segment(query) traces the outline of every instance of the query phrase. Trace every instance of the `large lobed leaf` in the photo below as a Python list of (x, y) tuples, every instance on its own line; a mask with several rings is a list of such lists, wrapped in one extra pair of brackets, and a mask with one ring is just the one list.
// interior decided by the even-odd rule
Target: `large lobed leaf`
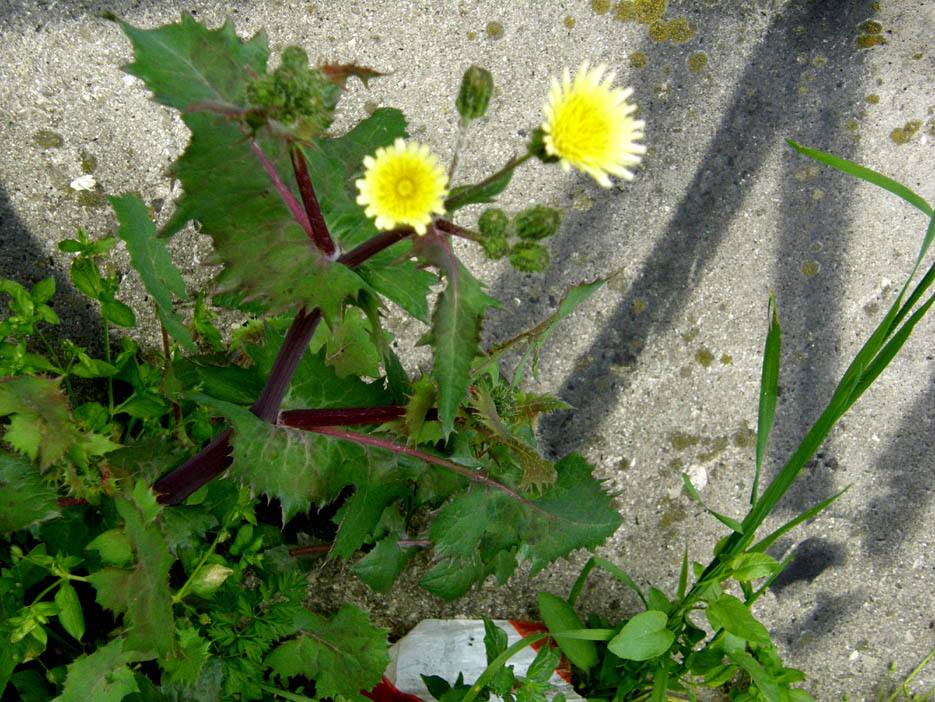
[(342, 697), (360, 702), (367, 702), (361, 691), (371, 689), (380, 681), (389, 661), (385, 630), (373, 626), (364, 612), (346, 602), (330, 620), (310, 612), (303, 614), (298, 636), (278, 646), (267, 656), (265, 663), (281, 678), (303, 675), (315, 680), (315, 699)]
[(134, 45), (135, 62), (124, 67), (125, 71), (144, 80), (158, 102), (182, 111), (195, 102), (223, 102), (239, 104), (244, 100), (246, 87), (250, 79), (248, 70), (264, 75), (269, 52), (267, 37), (262, 31), (246, 42), (237, 37), (232, 24), (228, 21), (219, 29), (212, 31), (195, 21), (189, 13), (183, 13), (179, 24), (168, 24), (153, 30), (138, 29), (124, 22), (119, 23)]
[(10, 421), (2, 438), (15, 449), (37, 461), (42, 472), (65, 456), (78, 465), (85, 466), (89, 456), (103, 455), (120, 447), (105, 436), (79, 430), (72, 420), (66, 400), (60, 389), (61, 378), (54, 380), (36, 376), (22, 376), (0, 380), (0, 417), (10, 415)]
[(91, 700), (98, 702), (118, 702), (131, 693), (140, 691), (133, 673), (126, 663), (138, 660), (142, 657), (124, 648), (124, 640), (116, 639), (89, 655), (81, 657), (68, 666), (67, 674), (62, 695), (56, 698), (56, 702), (87, 702)]
[(114, 500), (117, 510), (125, 524), (125, 531), (136, 557), (136, 564), (130, 568), (108, 567), (89, 575), (88, 579), (97, 590), (97, 600), (100, 605), (118, 614), (124, 614), (128, 632), (125, 639), (125, 649), (164, 657), (173, 655), (176, 651), (171, 593), (169, 587), (169, 571), (174, 560), (169, 551), (169, 546), (158, 522), (152, 520), (159, 508), (154, 501), (143, 498), (143, 505), (120, 498)]
[(610, 505), (611, 498), (591, 475), (592, 467), (580, 456), (571, 453), (556, 464), (557, 478), (556, 483), (540, 494), (520, 497), (482, 485), (474, 485), (443, 508), (432, 522), (429, 533), (435, 545), (435, 555), (442, 560), (419, 583), (428, 591), (449, 600), (461, 596), (475, 583), (493, 573), (502, 581), (517, 567), (519, 557), (530, 560), (533, 575), (552, 561), (582, 547), (593, 548), (600, 544), (615, 531), (621, 522), (621, 517)]
[(26, 528), (38, 522), (59, 516), (60, 512), (57, 502), (56, 490), (43, 480), (31, 462), (25, 458), (0, 451), (0, 535)]
[(284, 522), (313, 505), (321, 507), (335, 500), (346, 486), (354, 486), (355, 492), (344, 505), (338, 532), (331, 550), (333, 555), (348, 558), (369, 538), (387, 505), (413, 493), (413, 484), (426, 466), (420, 461), (375, 447), (365, 447), (355, 443), (287, 427), (274, 426), (260, 420), (245, 409), (204, 396), (192, 396), (195, 400), (213, 407), (231, 420), (234, 430), (231, 441), (234, 461), (227, 475), (250, 485), (254, 491), (275, 497), (281, 501)]
[[(245, 301), (257, 300), (269, 305), (270, 313), (299, 308), (320, 308), (329, 326), (337, 318), (343, 298), (355, 294), (366, 283), (346, 267), (326, 260), (296, 221), (277, 187), (288, 191), (297, 202), (297, 189), (285, 184), (294, 182), (287, 146), (264, 130), (251, 138), (241, 123), (215, 111), (184, 112), (183, 119), (193, 135), (185, 153), (173, 164), (170, 174), (179, 179), (185, 191), (163, 233), (169, 237), (191, 220), (197, 220), (214, 241), (214, 261), (225, 266), (218, 278), (219, 292), (242, 291)], [(230, 23), (213, 32), (184, 14), (181, 23), (149, 31), (122, 25), (135, 46), (135, 62), (125, 69), (144, 80), (158, 102), (181, 110), (210, 103), (231, 114), (246, 106), (246, 89), (251, 79), (249, 71), (264, 75), (268, 53), (265, 36), (257, 35), (245, 43), (237, 37)], [(276, 174), (272, 175), (264, 168), (263, 158)]]

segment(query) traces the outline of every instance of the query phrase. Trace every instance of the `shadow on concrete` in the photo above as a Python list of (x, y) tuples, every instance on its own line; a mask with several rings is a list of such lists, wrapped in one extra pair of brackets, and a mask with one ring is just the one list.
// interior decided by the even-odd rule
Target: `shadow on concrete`
[(894, 441), (873, 467), (873, 474), (886, 484), (885, 493), (873, 499), (863, 511), (864, 551), (876, 562), (893, 562), (893, 554), (908, 537), (920, 530), (930, 531), (931, 525), (920, 518), (935, 497), (935, 450), (931, 438), (935, 433), (935, 378), (933, 378), (905, 415)]
[[(670, 328), (721, 245), (726, 226), (738, 214), (748, 193), (747, 183), (758, 176), (770, 150), (786, 136), (848, 158), (857, 142), (841, 123), (841, 105), (853, 105), (861, 100), (861, 57), (854, 43), (854, 27), (872, 12), (871, 1), (849, 3), (817, 0), (793, 3), (776, 16), (752, 55), (697, 173), (664, 232), (647, 255), (630, 289), (606, 320), (603, 331), (586, 352), (591, 365), (566, 379), (558, 394), (577, 408), (574, 412), (551, 415), (542, 422), (541, 433), (546, 451), (558, 456), (576, 448), (591, 427), (599, 425), (627, 383), (625, 378), (600, 391), (598, 381), (609, 376), (611, 364), (632, 362), (641, 351), (637, 346), (618, 343), (621, 338), (639, 340)], [(789, 348), (781, 377), (782, 399), (774, 437), (790, 436), (793, 443), (773, 441), (772, 456), (785, 456), (815, 419), (833, 387), (832, 369), (842, 286), (841, 273), (847, 242), (839, 231), (827, 232), (827, 223), (846, 222), (847, 194), (857, 183), (822, 170), (822, 185), (835, 195), (809, 207), (793, 174), (813, 164), (790, 150), (785, 164), (791, 173), (781, 181), (790, 184), (776, 193), (783, 216), (775, 261), (755, 262), (765, 270), (772, 266), (774, 284), (786, 338), (807, 346), (807, 363), (788, 363)], [(614, 231), (607, 200), (602, 198), (582, 218), (581, 231)], [(814, 70), (810, 81), (803, 79), (803, 67), (796, 64), (796, 55), (823, 59), (825, 70)], [(826, 498), (833, 490), (829, 476), (813, 473), (809, 492)], [(801, 269), (812, 258), (820, 259), (821, 273), (808, 279)], [(644, 112), (648, 123), (664, 123), (664, 116), (650, 104)], [(636, 300), (650, 300), (648, 312), (635, 316), (632, 311)], [(549, 279), (562, 280), (564, 251), (555, 256), (558, 271)], [(805, 507), (794, 494), (787, 503), (793, 510)], [(574, 246), (600, 246), (606, 242), (578, 240)], [(696, 21), (717, 23), (713, 13)]]

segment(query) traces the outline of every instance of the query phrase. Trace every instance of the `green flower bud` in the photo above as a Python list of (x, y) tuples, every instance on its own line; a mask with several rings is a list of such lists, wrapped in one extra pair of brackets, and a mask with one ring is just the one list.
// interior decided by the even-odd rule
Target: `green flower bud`
[(518, 238), (529, 241), (537, 241), (555, 234), (559, 229), (563, 215), (561, 211), (553, 208), (537, 205), (520, 212), (514, 219), (514, 230)]
[(541, 126), (534, 129), (527, 147), (530, 153), (544, 163), (553, 163), (559, 161), (558, 157), (547, 153), (544, 141), (544, 131)]
[(509, 226), (509, 219), (503, 210), (496, 208), (488, 208), (480, 217), (478, 223), (478, 227), (481, 234), (484, 238), (506, 237)]
[(503, 236), (498, 236), (483, 239), (481, 243), (488, 258), (494, 260), (498, 260), (507, 255), (510, 251), (510, 246), (508, 240)]
[(509, 219), (503, 210), (497, 208), (489, 208), (479, 217), (478, 226), (481, 237), (480, 243), (483, 247), (488, 258), (495, 260), (502, 258), (510, 252), (510, 246), (507, 240), (507, 236), (509, 229)]
[(549, 253), (545, 248), (537, 244), (528, 242), (520, 242), (513, 247), (510, 253), (510, 263), (518, 270), (523, 272), (532, 273), (542, 272), (549, 264)]
[(299, 73), (308, 69), (308, 56), (304, 49), (298, 46), (290, 45), (283, 50), (281, 61), (282, 67), (294, 73)]
[(484, 115), (488, 107), (493, 90), (493, 81), (490, 72), (473, 64), (464, 73), (459, 93), (456, 100), (456, 106), (459, 113), (465, 120), (477, 119)]

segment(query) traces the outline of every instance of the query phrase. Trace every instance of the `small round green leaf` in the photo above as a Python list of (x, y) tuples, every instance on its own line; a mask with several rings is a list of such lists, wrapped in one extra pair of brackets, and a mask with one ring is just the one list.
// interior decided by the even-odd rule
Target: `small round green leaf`
[(116, 325), (124, 327), (134, 327), (136, 324), (135, 316), (131, 308), (123, 303), (116, 300), (101, 301), (101, 306), (102, 316), (107, 320)]
[(650, 610), (634, 616), (608, 644), (608, 649), (618, 657), (629, 660), (648, 660), (664, 654), (671, 646), (675, 638), (674, 633), (666, 628), (667, 620), (667, 615), (657, 610)]

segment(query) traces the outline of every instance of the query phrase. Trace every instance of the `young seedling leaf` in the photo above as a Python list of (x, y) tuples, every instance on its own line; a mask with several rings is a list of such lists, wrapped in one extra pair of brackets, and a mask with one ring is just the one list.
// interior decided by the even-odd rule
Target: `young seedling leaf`
[(652, 659), (665, 653), (671, 646), (675, 638), (674, 632), (666, 628), (667, 620), (667, 615), (654, 609), (635, 615), (608, 644), (608, 649), (615, 655), (622, 659), (640, 661)]
[(128, 194), (119, 198), (109, 197), (120, 224), (118, 235), (126, 244), (134, 267), (140, 275), (146, 289), (156, 304), (159, 317), (169, 334), (187, 349), (194, 351), (195, 345), (190, 333), (173, 309), (172, 294), (183, 300), (189, 300), (180, 273), (172, 262), (164, 242), (157, 238), (156, 228), (149, 216), (144, 203), (138, 197)]
[(39, 522), (57, 517), (60, 513), (55, 488), (41, 478), (38, 471), (29, 459), (0, 450), (0, 535), (25, 529)]
[(361, 690), (369, 690), (379, 683), (389, 660), (387, 653), (386, 630), (374, 627), (364, 612), (346, 602), (330, 620), (309, 612), (304, 614), (297, 637), (276, 647), (263, 662), (282, 678), (304, 675), (315, 681), (316, 698), (336, 698), (340, 696), (356, 702), (367, 702)]
[(706, 613), (710, 624), (716, 629), (722, 628), (729, 633), (740, 638), (753, 643), (768, 645), (770, 641), (769, 635), (765, 627), (753, 617), (748, 606), (735, 597), (725, 594), (716, 600), (709, 603)]
[(585, 629), (584, 625), (570, 604), (564, 600), (548, 592), (539, 592), (537, 596), (540, 614), (544, 623), (570, 662), (586, 672), (598, 663), (598, 657), (596, 645), (593, 641), (571, 639), (559, 636), (562, 631)]

